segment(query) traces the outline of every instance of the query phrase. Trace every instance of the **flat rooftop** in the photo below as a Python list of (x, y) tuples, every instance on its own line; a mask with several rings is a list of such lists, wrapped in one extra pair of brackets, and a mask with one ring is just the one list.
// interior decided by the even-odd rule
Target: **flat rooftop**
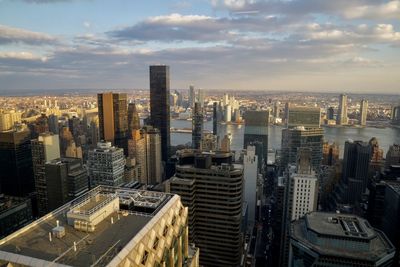
[[(97, 187), (78, 199), (67, 204), (41, 218), (0, 241), (0, 265), (8, 260), (15, 262), (15, 257), (19, 258), (17, 262), (23, 264), (31, 266), (48, 266), (50, 261), (56, 266), (64, 265), (75, 266), (106, 266), (130, 240), (134, 238), (138, 233), (173, 196), (165, 193), (107, 187)], [(83, 211), (91, 210), (105, 201), (107, 194), (116, 194), (120, 201), (120, 211), (113, 212), (97, 225), (94, 232), (87, 232), (78, 230), (67, 224), (67, 212), (78, 207)], [(65, 236), (59, 239), (53, 235), (50, 242), (49, 234), (57, 225), (57, 220), (65, 230)], [(87, 200), (90, 194), (100, 194), (98, 201)], [(121, 210), (122, 208), (129, 206), (129, 210)], [(130, 193), (133, 199), (127, 201)], [(8, 252), (13, 254), (3, 253)]]
[[(293, 242), (298, 242), (317, 253), (323, 255), (342, 257), (357, 259), (363, 259), (371, 261), (376, 261), (393, 253), (394, 256), (395, 249), (387, 237), (380, 231), (371, 227), (366, 219), (353, 215), (318, 212), (313, 212), (306, 215), (298, 220), (291, 223), (290, 235)], [(347, 240), (346, 246), (343, 240)]]

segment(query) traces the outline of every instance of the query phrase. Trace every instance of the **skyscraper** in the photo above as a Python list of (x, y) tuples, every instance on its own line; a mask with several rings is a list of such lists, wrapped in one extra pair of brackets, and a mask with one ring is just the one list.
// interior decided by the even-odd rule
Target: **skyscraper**
[(201, 149), (201, 144), (203, 133), (203, 123), (204, 125), (203, 119), (204, 121), (203, 109), (200, 103), (196, 102), (193, 110), (192, 121), (192, 148), (195, 149)]
[(195, 89), (193, 85), (190, 85), (189, 88), (189, 98), (188, 96), (189, 106), (191, 108), (193, 108), (196, 101), (196, 98)]
[(367, 115), (368, 109), (368, 101), (364, 99), (361, 100), (360, 109), (360, 113), (359, 124), (362, 126), (366, 126)]
[(31, 140), (32, 151), (33, 173), (34, 173), (35, 185), (37, 196), (38, 209), (39, 215), (44, 215), (49, 211), (48, 194), (48, 185), (46, 180), (45, 165), (48, 162), (52, 160), (60, 157), (59, 136), (48, 132), (46, 133), (41, 133), (37, 140)]
[(323, 156), (322, 152), (323, 146), (324, 134), (324, 130), (321, 128), (311, 128), (307, 129), (301, 126), (298, 127), (285, 129), (282, 130), (282, 143), (281, 147), (282, 151), (281, 160), (281, 166), (284, 170), (289, 163), (296, 163), (297, 155), (299, 148), (310, 148), (312, 155), (312, 165), (315, 170), (319, 170)]
[(244, 171), (243, 173), (245, 185), (245, 192), (244, 197), (248, 207), (248, 223), (251, 227), (255, 224), (256, 220), (256, 211), (257, 197), (257, 193), (261, 193), (257, 190), (258, 170), (258, 157), (256, 154), (256, 146), (248, 146), (246, 150), (243, 151), (243, 163)]
[(320, 126), (321, 113), (321, 109), (317, 107), (291, 106), (293, 105), (288, 104), (287, 106), (286, 115), (286, 127), (289, 128), (297, 127), (298, 126), (302, 126), (306, 128), (319, 128)]
[(333, 120), (334, 118), (334, 109), (333, 107), (329, 107), (327, 110), (327, 119), (329, 120)]
[(134, 103), (129, 103), (128, 108), (128, 132), (129, 132), (128, 136), (131, 137), (132, 135), (132, 131), (135, 130), (139, 130), (140, 128), (140, 120), (139, 115), (136, 109), (136, 104)]
[(342, 93), (339, 97), (339, 104), (337, 116), (336, 121), (337, 119), (337, 125), (344, 125), (348, 124), (347, 107), (347, 95), (343, 94)]
[(219, 103), (215, 102), (213, 104), (213, 134), (217, 136), (218, 136), (218, 121), (219, 117), (218, 114), (218, 104)]
[(96, 148), (89, 151), (88, 156), (87, 164), (88, 172), (90, 183), (91, 189), (98, 185), (120, 186), (123, 182), (124, 174), (125, 158), (123, 153), (123, 149), (118, 147), (112, 146), (111, 142), (99, 142)]
[(22, 128), (3, 132), (0, 132), (0, 192), (8, 195), (17, 196), (26, 196), (30, 193), (34, 192), (35, 188), (32, 165), (32, 155), (30, 141), (30, 131), (26, 128)]
[(393, 125), (400, 126), (400, 105), (393, 107), (392, 110), (391, 118), (391, 122)]
[(246, 111), (245, 116), (244, 114), (245, 119), (244, 142), (244, 148), (250, 145), (255, 145), (257, 142), (262, 144), (262, 150), (258, 154), (257, 152), (258, 160), (261, 164), (263, 163), (267, 164), (268, 152), (268, 133), (269, 115), (269, 111), (265, 110), (260, 110), (256, 111)]
[(178, 160), (175, 176), (170, 179), (170, 191), (181, 196), (183, 204), (189, 207), (189, 239), (200, 248), (200, 264), (204, 266), (239, 266), (242, 254), (243, 238), (241, 231), (243, 192), (243, 166), (232, 163), (232, 153), (217, 152), (213, 153), (208, 152), (198, 153), (192, 150), (182, 150), (177, 152)]
[(380, 231), (371, 227), (368, 221), (357, 216), (332, 213), (312, 212), (293, 222), (290, 230), (291, 246), (291, 254), (289, 266), (354, 266), (377, 267), (392, 266), (395, 249), (393, 245), (385, 235)]
[(169, 158), (170, 140), (170, 106), (169, 102), (170, 90), (170, 77), (169, 66), (163, 65), (154, 65), (150, 67), (150, 105), (151, 121), (152, 125), (160, 131), (161, 137), (161, 143), (162, 159), (166, 164)]
[(107, 93), (102, 93), (98, 94), (98, 105), (99, 127), (99, 133), (100, 139), (106, 141), (110, 142), (114, 145), (124, 149), (125, 156), (128, 154), (127, 139), (128, 141), (128, 125), (127, 102), (127, 95), (122, 93), (114, 93), (111, 92)]

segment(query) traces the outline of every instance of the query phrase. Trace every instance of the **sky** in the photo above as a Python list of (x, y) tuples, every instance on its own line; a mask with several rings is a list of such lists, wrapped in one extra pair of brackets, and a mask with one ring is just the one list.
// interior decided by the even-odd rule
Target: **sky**
[(400, 0), (387, 1), (375, 0), (184, 0), (0, 0), (0, 94), (2, 90), (79, 89), (149, 89), (148, 65), (165, 64), (170, 66), (171, 88), (187, 88), (192, 84), (202, 89), (251, 90), (270, 90), (363, 93), (400, 93)]

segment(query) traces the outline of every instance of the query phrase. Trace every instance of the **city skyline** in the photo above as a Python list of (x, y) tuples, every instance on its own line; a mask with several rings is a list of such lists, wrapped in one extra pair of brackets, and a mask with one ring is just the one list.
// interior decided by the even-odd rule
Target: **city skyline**
[(359, 0), (334, 2), (313, 0), (281, 1), (154, 1), (143, 3), (121, 1), (106, 3), (95, 1), (52, 1), (34, 0), (6, 1), (2, 0), (0, 7), (0, 92), (9, 90), (68, 89), (91, 88), (95, 89), (114, 88), (148, 88), (148, 77), (144, 66), (156, 64), (166, 64), (171, 66), (171, 88), (187, 88), (191, 84), (204, 89), (221, 88), (234, 89), (342, 92), (353, 93), (374, 92), (397, 93), (399, 80), (396, 74), (400, 70), (399, 59), (400, 36), (399, 27), (400, 1), (381, 1)]

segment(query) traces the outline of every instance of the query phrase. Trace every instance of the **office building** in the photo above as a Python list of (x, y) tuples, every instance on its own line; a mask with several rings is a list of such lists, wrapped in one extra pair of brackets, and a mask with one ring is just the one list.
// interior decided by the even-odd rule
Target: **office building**
[(287, 107), (286, 116), (286, 127), (289, 128), (293, 128), (298, 126), (302, 126), (306, 128), (319, 128), (321, 123), (320, 124), (321, 118), (321, 109), (319, 108), (314, 107), (292, 106), (294, 105), (288, 103)]
[(218, 104), (219, 103), (215, 102), (213, 104), (213, 134), (217, 136), (218, 136), (218, 125), (219, 121), (218, 110)]
[(258, 110), (256, 111), (246, 111), (244, 115), (245, 122), (244, 139), (244, 148), (250, 145), (255, 145), (255, 143), (261, 143), (262, 150), (257, 152), (259, 163), (262, 167), (263, 162), (266, 166), (268, 157), (268, 133), (269, 115), (269, 111), (265, 110)]
[(368, 111), (368, 101), (364, 99), (362, 99), (360, 105), (359, 125), (364, 126), (366, 126), (366, 123)]
[(217, 136), (212, 133), (204, 133), (202, 137), (201, 146), (201, 150), (204, 151), (214, 151), (218, 150), (218, 136)]
[(224, 121), (227, 122), (231, 122), (232, 116), (232, 107), (231, 105), (227, 105), (225, 106), (224, 117)]
[(109, 92), (107, 93), (101, 93), (97, 95), (98, 99), (98, 106), (99, 128), (99, 134), (100, 140), (106, 141), (111, 143), (116, 146), (124, 149), (125, 156), (128, 154), (127, 142), (128, 138), (128, 125), (127, 102), (127, 95), (123, 93), (115, 93)]
[(204, 107), (205, 98), (205, 94), (204, 90), (198, 89), (197, 97), (197, 101), (196, 102), (200, 103), (200, 106), (203, 107)]
[(12, 130), (0, 132), (0, 192), (8, 195), (24, 197), (35, 191), (35, 185), (33, 173), (30, 135), (30, 131), (26, 128), (21, 127)]
[(255, 146), (248, 146), (246, 150), (243, 151), (243, 166), (244, 186), (245, 190), (244, 195), (245, 202), (247, 203), (248, 209), (248, 226), (253, 227), (256, 221), (256, 215), (257, 197), (260, 192), (257, 187), (258, 175), (258, 157), (256, 154), (256, 150)]
[(15, 124), (20, 123), (22, 114), (21, 112), (11, 111), (4, 111), (0, 110), (0, 132), (3, 131), (11, 130)]
[(389, 169), (391, 165), (400, 165), (400, 145), (398, 144), (394, 144), (390, 146), (388, 151), (386, 155), (385, 162), (385, 169)]
[(24, 226), (29, 223), (33, 220), (31, 199), (23, 197), (17, 197), (0, 194), (0, 239), (10, 234)]
[(333, 107), (329, 107), (327, 110), (327, 114), (325, 115), (327, 115), (327, 119), (330, 120), (334, 120), (334, 109)]
[(161, 137), (161, 141), (162, 161), (167, 164), (169, 158), (170, 140), (170, 106), (169, 102), (170, 88), (170, 77), (169, 66), (161, 65), (156, 65), (154, 66), (150, 66), (150, 104), (151, 122), (154, 128), (157, 128), (160, 132)]
[(59, 126), (58, 117), (59, 116), (52, 114), (48, 116), (48, 119), (49, 131), (53, 133), (54, 134), (59, 134)]
[(45, 173), (47, 189), (47, 201), (49, 210), (53, 210), (74, 199), (80, 196), (88, 191), (88, 178), (86, 169), (83, 169), (82, 160), (78, 158), (58, 158), (45, 163)]
[(400, 126), (400, 105), (398, 106), (396, 106), (392, 108), (391, 123), (396, 126)]
[(281, 257), (280, 266), (288, 266), (290, 244), (289, 235), (292, 221), (300, 218), (309, 212), (317, 210), (318, 192), (319, 187), (318, 184), (318, 179), (312, 166), (312, 153), (311, 149), (301, 148), (298, 152), (297, 160), (296, 164), (289, 165), (286, 174), (284, 208), (282, 221), (283, 225), (281, 240)]
[(322, 128), (311, 128), (307, 129), (301, 126), (297, 126), (299, 127), (283, 129), (282, 131), (281, 160), (281, 168), (285, 169), (289, 163), (296, 163), (297, 153), (300, 148), (310, 148), (312, 152), (312, 165), (315, 170), (319, 170), (323, 156), (322, 149), (323, 149), (324, 131)]
[(90, 191), (74, 201), (66, 204), (36, 221), (28, 225), (0, 241), (0, 262), (5, 265), (20, 266), (114, 266), (171, 266), (198, 267), (199, 250), (188, 242), (188, 230), (187, 225), (188, 209), (183, 206), (179, 196), (157, 192), (100, 186)]
[(290, 266), (383, 266), (391, 266), (395, 252), (395, 248), (384, 233), (371, 227), (367, 220), (357, 216), (333, 213), (313, 212), (293, 222), (290, 231), (291, 247)]
[(275, 119), (280, 117), (280, 107), (279, 109), (280, 102), (278, 101), (277, 100), (274, 104), (273, 112), (273, 116)]
[(203, 266), (239, 266), (242, 258), (243, 235), (241, 231), (242, 218), (243, 188), (244, 184), (243, 177), (243, 166), (232, 163), (233, 154), (229, 152), (204, 152), (200, 153), (195, 150), (181, 150), (177, 152), (178, 162), (176, 166), (176, 174), (170, 180), (170, 191), (181, 196), (183, 204), (189, 208), (189, 238), (200, 250), (200, 264)]
[(189, 107), (192, 108), (193, 108), (196, 101), (196, 96), (195, 89), (193, 85), (190, 85), (189, 88), (189, 97), (188, 95)]
[(332, 166), (336, 164), (339, 160), (339, 146), (335, 143), (330, 144), (329, 142), (324, 142), (323, 145), (323, 158), (321, 164), (327, 166)]
[(89, 177), (90, 187), (93, 188), (98, 185), (120, 186), (123, 183), (124, 175), (125, 158), (124, 156), (123, 149), (118, 147), (112, 146), (111, 142), (99, 142), (96, 148), (89, 150), (87, 164), (88, 173)]
[(199, 149), (201, 148), (201, 144), (203, 133), (203, 128), (204, 120), (203, 109), (200, 103), (196, 102), (193, 110), (192, 121), (192, 148), (195, 149)]
[(136, 104), (134, 103), (129, 103), (128, 108), (128, 136), (131, 137), (132, 135), (132, 131), (141, 129), (140, 128), (140, 118), (136, 108)]
[(43, 215), (49, 212), (48, 198), (48, 194), (49, 190), (46, 178), (45, 168), (45, 164), (51, 160), (59, 158), (60, 156), (59, 136), (48, 132), (39, 135), (38, 139), (30, 141), (31, 142), (33, 169), (37, 201), (39, 215)]
[(347, 95), (343, 94), (342, 93), (339, 97), (339, 105), (336, 120), (336, 124), (339, 125), (346, 125), (348, 124), (347, 107)]

